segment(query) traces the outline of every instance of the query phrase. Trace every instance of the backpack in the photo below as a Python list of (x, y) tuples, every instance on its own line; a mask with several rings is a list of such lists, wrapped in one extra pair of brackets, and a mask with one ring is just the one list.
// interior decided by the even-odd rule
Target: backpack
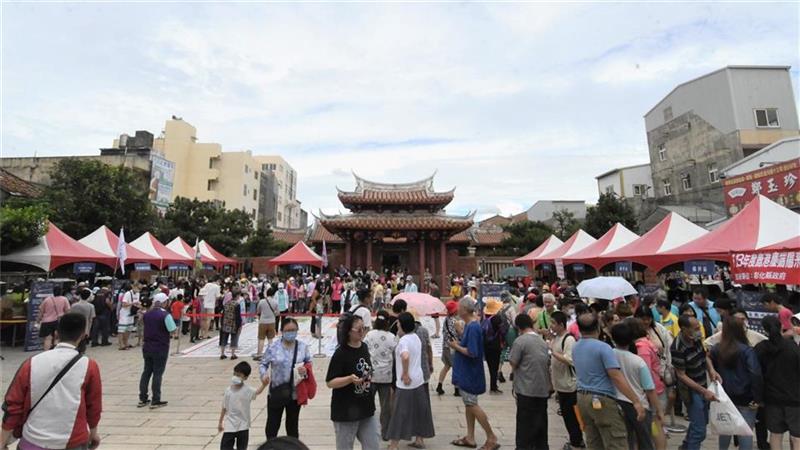
[(499, 347), (501, 344), (502, 333), (501, 335), (495, 328), (491, 321), (494, 316), (493, 317), (485, 318), (481, 323), (481, 328), (483, 335), (484, 345), (495, 347)]

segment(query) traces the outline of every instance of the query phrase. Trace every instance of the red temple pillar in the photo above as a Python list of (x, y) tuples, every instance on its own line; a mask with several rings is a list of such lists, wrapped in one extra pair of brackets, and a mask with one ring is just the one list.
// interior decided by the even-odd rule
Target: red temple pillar
[(441, 270), (441, 281), (440, 288), (444, 293), (445, 291), (449, 292), (449, 287), (447, 287), (447, 280), (446, 257), (446, 240), (443, 239), (440, 243), (440, 248)]
[(352, 270), (351, 259), (351, 243), (349, 239), (346, 239), (345, 246), (345, 266), (348, 270)]
[(364, 268), (363, 269), (364, 271), (368, 270), (369, 267), (372, 266), (372, 240), (370, 236), (367, 240), (366, 259), (366, 263)]
[(422, 238), (419, 241), (419, 276), (417, 280), (421, 292), (425, 290), (424, 282), (425, 260), (425, 242)]

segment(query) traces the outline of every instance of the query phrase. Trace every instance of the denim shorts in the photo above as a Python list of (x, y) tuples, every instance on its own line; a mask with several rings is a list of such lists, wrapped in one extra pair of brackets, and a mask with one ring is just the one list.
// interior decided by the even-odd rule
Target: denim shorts
[(460, 394), (462, 401), (465, 406), (477, 406), (478, 404), (478, 395), (469, 393), (462, 390), (461, 389)]

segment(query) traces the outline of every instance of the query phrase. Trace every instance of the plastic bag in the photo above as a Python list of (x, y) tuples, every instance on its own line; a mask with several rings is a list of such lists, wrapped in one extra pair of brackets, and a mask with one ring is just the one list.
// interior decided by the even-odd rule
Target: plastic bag
[(710, 389), (720, 401), (711, 402), (709, 416), (709, 421), (719, 435), (742, 436), (752, 436), (753, 432), (737, 408), (727, 395), (719, 382), (712, 382)]

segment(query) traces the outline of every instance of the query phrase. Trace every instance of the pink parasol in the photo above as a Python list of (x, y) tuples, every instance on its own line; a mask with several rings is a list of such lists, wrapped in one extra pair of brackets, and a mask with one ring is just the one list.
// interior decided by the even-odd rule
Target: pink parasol
[(425, 293), (419, 293), (403, 292), (394, 297), (392, 304), (398, 300), (401, 299), (407, 303), (409, 311), (413, 309), (420, 315), (446, 314), (446, 308), (443, 302), (437, 298)]

